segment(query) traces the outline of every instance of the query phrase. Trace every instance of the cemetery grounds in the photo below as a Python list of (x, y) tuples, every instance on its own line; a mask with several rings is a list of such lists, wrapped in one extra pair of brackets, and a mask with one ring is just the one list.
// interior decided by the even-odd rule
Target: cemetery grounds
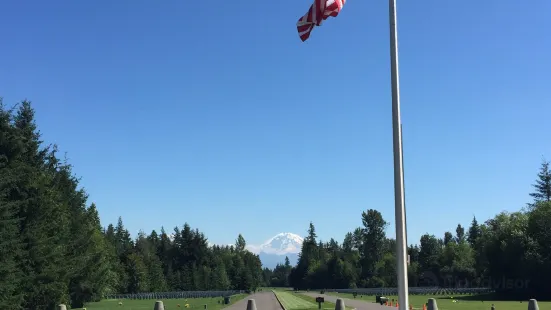
[[(195, 310), (204, 309), (204, 305), (207, 305), (207, 310), (219, 310), (228, 307), (233, 304), (249, 295), (245, 294), (240, 294), (236, 295), (232, 295), (230, 301), (230, 305), (223, 305), (223, 297), (197, 298), (167, 299), (161, 299), (166, 310), (172, 310), (183, 309), (181, 310), (191, 309)], [(119, 300), (113, 299), (108, 299), (95, 303), (88, 303), (85, 308), (77, 308), (77, 310), (85, 309), (88, 310), (149, 310), (153, 309), (156, 299), (123, 299)], [(120, 301), (123, 305), (118, 305)]]
[[(495, 306), (495, 310), (524, 310), (528, 309), (528, 300), (524, 301), (503, 301), (495, 299), (491, 294), (473, 295), (451, 295), (447, 296), (443, 295), (409, 295), (409, 302), (415, 310), (422, 309), (423, 303), (427, 302), (429, 298), (433, 298), (436, 300), (439, 310), (490, 310), (493, 303)], [(355, 299), (351, 293), (344, 293), (326, 292), (327, 295), (335, 296), (348, 299)], [(357, 294), (356, 300), (363, 300), (367, 302), (375, 302), (375, 296)], [(539, 309), (542, 310), (551, 310), (551, 302), (538, 301)], [(398, 300), (398, 296), (384, 296), (390, 299)]]

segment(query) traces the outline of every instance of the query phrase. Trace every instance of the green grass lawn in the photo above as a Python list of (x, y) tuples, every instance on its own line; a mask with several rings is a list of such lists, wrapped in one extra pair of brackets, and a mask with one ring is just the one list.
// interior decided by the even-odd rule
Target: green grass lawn
[[(291, 291), (279, 290), (273, 290), (279, 300), (283, 305), (286, 310), (311, 310), (318, 309), (318, 305), (315, 301), (315, 298), (295, 293)], [(322, 309), (329, 309), (333, 310), (335, 308), (335, 304), (330, 302), (324, 302), (322, 305)], [(346, 309), (353, 309), (350, 307), (346, 307)]]
[[(199, 298), (177, 299), (170, 299), (162, 300), (164, 304), (165, 309), (169, 310), (183, 309), (181, 310), (190, 309), (204, 309), (204, 305), (206, 304), (208, 310), (219, 310), (229, 306), (222, 303), (223, 299), (221, 296), (216, 298)], [(99, 302), (86, 305), (86, 310), (149, 310), (153, 309), (156, 300), (152, 299), (148, 300), (132, 300), (126, 299), (124, 300), (106, 300)], [(230, 300), (232, 304), (244, 298), (249, 295), (243, 294), (238, 295), (233, 295)], [(119, 302), (122, 302), (122, 306), (119, 306)], [(184, 307), (188, 304), (189, 308)]]
[[(434, 295), (409, 295), (409, 303), (416, 309), (422, 309), (422, 305), (427, 302), (429, 298), (436, 298), (439, 310), (490, 310), (493, 303), (496, 310), (526, 310), (528, 307), (528, 301), (502, 301), (496, 300), (490, 295), (456, 295), (452, 296)], [(362, 295), (358, 294), (356, 298), (358, 300), (364, 300), (368, 302), (375, 302), (375, 296)], [(343, 298), (354, 299), (353, 294), (339, 293), (332, 293), (328, 293), (328, 295), (338, 296)], [(551, 302), (538, 302), (540, 310), (544, 310), (551, 309)], [(389, 300), (398, 300), (398, 296), (384, 296), (389, 298)], [(456, 303), (452, 301), (456, 299)]]

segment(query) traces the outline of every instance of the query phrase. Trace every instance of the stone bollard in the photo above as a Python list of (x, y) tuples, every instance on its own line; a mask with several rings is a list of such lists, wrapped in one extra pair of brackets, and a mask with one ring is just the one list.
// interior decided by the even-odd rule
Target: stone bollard
[(246, 310), (257, 310), (255, 300), (253, 299), (249, 299), (248, 301)]
[(155, 305), (154, 306), (154, 310), (164, 310), (164, 305), (162, 301), (156, 301)]
[(433, 298), (432, 298), (428, 299), (428, 301), (427, 310), (438, 310), (438, 308), (436, 300)]
[(60, 304), (57, 306), (57, 310), (67, 310), (67, 309), (66, 305), (62, 304)]
[(339, 299), (336, 300), (335, 310), (345, 310), (345, 305), (344, 300), (339, 298)]
[(538, 304), (536, 299), (530, 299), (529, 302), (528, 306), (528, 310), (539, 310)]

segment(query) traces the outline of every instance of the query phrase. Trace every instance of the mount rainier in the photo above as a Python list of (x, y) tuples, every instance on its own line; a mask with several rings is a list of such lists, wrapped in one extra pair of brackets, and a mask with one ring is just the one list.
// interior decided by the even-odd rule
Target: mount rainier
[(298, 257), (302, 247), (303, 239), (301, 236), (291, 233), (279, 233), (259, 246), (248, 246), (249, 251), (259, 255), (261, 261), (263, 266), (273, 269), (278, 263), (283, 264), (285, 260), (285, 256), (289, 257), (290, 262), (293, 266), (297, 263)]

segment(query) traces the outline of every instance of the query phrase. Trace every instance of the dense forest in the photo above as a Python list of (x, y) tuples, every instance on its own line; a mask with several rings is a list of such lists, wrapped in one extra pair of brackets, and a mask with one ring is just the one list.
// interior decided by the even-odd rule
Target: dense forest
[[(408, 281), (410, 286), (469, 287), (490, 287), (511, 297), (527, 296), (551, 299), (551, 284), (548, 279), (551, 272), (551, 175), (548, 161), (543, 161), (534, 186), (534, 192), (529, 194), (534, 199), (519, 211), (511, 213), (503, 212), (481, 224), (474, 217), (468, 228), (458, 224), (454, 231), (447, 232), (442, 236), (435, 236), (427, 233), (420, 238), (418, 245), (412, 245), (408, 247), (410, 262), (408, 269)], [(361, 226), (346, 234), (342, 244), (332, 239), (327, 242), (317, 240), (315, 227), (311, 222), (304, 242), (297, 266), (292, 268), (287, 264), (277, 266), (274, 271), (264, 269), (264, 279), (273, 285), (292, 286), (298, 289), (377, 287), (396, 287), (396, 241), (386, 236), (387, 223), (379, 211), (371, 209), (361, 213)]]
[(34, 112), (29, 102), (25, 101), (8, 110), (0, 99), (0, 309), (53, 309), (59, 302), (81, 307), (86, 302), (97, 300), (106, 294), (190, 290), (224, 290), (229, 289), (252, 290), (261, 284), (262, 272), (259, 257), (245, 250), (245, 239), (239, 234), (234, 247), (209, 246), (204, 234), (186, 224), (167, 234), (161, 227), (160, 232), (140, 233), (134, 240), (125, 228), (121, 218), (115, 226), (102, 227), (96, 206), (87, 202), (87, 195), (66, 159), (60, 159), (56, 145), (43, 145), (35, 121)]

